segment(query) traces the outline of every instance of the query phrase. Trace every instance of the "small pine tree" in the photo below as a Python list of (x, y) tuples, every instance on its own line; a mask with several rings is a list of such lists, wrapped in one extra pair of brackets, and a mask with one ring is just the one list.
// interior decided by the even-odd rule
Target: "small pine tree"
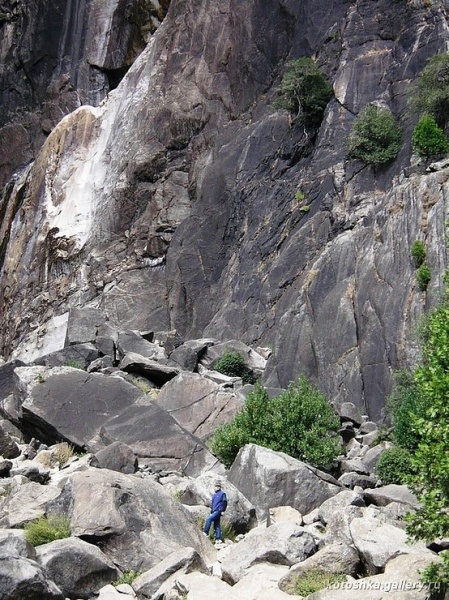
[(414, 129), (412, 136), (412, 140), (413, 150), (422, 157), (430, 158), (432, 156), (437, 156), (449, 152), (449, 141), (444, 132), (437, 124), (434, 117), (430, 115), (424, 115), (419, 121)]

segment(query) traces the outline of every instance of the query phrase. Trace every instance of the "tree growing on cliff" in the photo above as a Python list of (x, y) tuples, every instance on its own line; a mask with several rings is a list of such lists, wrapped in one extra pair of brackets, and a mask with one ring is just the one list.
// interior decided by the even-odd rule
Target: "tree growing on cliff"
[(333, 93), (332, 87), (312, 58), (302, 57), (288, 63), (278, 91), (278, 97), (273, 104), (276, 108), (283, 108), (295, 113), (300, 120), (305, 126), (316, 127), (321, 123), (324, 111)]
[(260, 383), (256, 383), (253, 391), (248, 395), (244, 408), (234, 417), (233, 421), (218, 428), (212, 441), (211, 449), (228, 468), (234, 460), (240, 448), (246, 444), (253, 443), (284, 453), (317, 466), (328, 466), (341, 450), (336, 432), (339, 426), (339, 419), (325, 396), (315, 389), (305, 377), (301, 377), (296, 383), (291, 383), (288, 389), (278, 397), (270, 398), (266, 389)]
[(444, 53), (435, 55), (429, 59), (417, 80), (410, 88), (409, 105), (411, 111), (419, 116), (430, 115), (434, 117), (437, 125), (444, 130), (449, 119), (449, 54)]
[(397, 155), (401, 147), (402, 137), (402, 131), (391, 111), (373, 104), (365, 106), (354, 123), (347, 141), (348, 157), (358, 159), (368, 164), (378, 167), (394, 159)]
[(412, 145), (415, 152), (420, 156), (428, 158), (444, 154), (449, 152), (449, 141), (444, 132), (437, 124), (434, 117), (430, 115), (424, 115), (419, 121), (414, 129), (412, 136)]

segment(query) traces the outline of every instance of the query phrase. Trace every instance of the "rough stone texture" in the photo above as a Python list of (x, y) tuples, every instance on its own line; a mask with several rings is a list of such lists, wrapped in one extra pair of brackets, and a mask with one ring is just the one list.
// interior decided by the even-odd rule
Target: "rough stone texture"
[(365, 489), (364, 496), (369, 502), (378, 506), (386, 506), (392, 502), (397, 502), (408, 505), (412, 508), (417, 509), (420, 505), (416, 497), (406, 485), (389, 484), (375, 489)]
[(359, 506), (357, 507), (365, 506), (365, 502), (363, 497), (355, 492), (345, 490), (335, 496), (324, 501), (320, 506), (318, 510), (318, 516), (325, 526), (335, 512), (339, 512), (344, 508), (348, 506)]
[(183, 548), (178, 551), (174, 552), (161, 561), (154, 567), (150, 569), (138, 577), (133, 581), (133, 589), (140, 597), (147, 598), (152, 598), (158, 591), (162, 593), (161, 588), (166, 589), (170, 589), (170, 582), (182, 573), (196, 572), (209, 574), (209, 570), (200, 555), (192, 548)]
[(243, 407), (243, 400), (233, 392), (224, 391), (219, 385), (195, 373), (180, 373), (179, 375), (163, 386), (155, 401), (159, 406), (165, 410), (186, 430), (203, 440), (210, 438), (218, 427), (232, 420), (233, 416)]
[(113, 563), (95, 546), (77, 538), (71, 537), (66, 539), (58, 540), (39, 546), (37, 550), (37, 560), (45, 570), (50, 578), (61, 590), (67, 597), (88, 599), (97, 592), (103, 586), (116, 580), (119, 576), (119, 572)]
[(229, 471), (228, 478), (248, 499), (256, 508), (258, 519), (265, 518), (270, 507), (275, 506), (289, 505), (296, 509), (303, 514), (307, 514), (327, 499), (341, 491), (336, 481), (332, 478), (283, 453), (272, 451), (250, 443), (241, 449)]
[(279, 583), (279, 588), (284, 591), (294, 593), (294, 587), (295, 579), (299, 576), (305, 574), (309, 571), (316, 570), (329, 574), (342, 574), (355, 576), (360, 566), (360, 559), (357, 550), (352, 546), (342, 543), (335, 543), (326, 546), (301, 562), (292, 566), (287, 574), (283, 576)]
[(114, 442), (105, 448), (99, 451), (94, 455), (98, 463), (94, 465), (96, 466), (128, 474), (136, 473), (138, 466), (138, 460), (131, 448), (122, 442)]
[(312, 554), (316, 549), (316, 543), (313, 537), (298, 525), (287, 523), (279, 523), (267, 528), (258, 528), (254, 530), (242, 541), (238, 545), (232, 546), (221, 565), (223, 580), (233, 585), (244, 577), (247, 569), (257, 563), (264, 562), (289, 566), (303, 560)]
[(0, 597), (6, 600), (48, 600), (64, 600), (65, 596), (63, 594), (52, 581), (48, 579), (46, 574), (39, 564), (34, 561), (24, 557), (10, 556), (0, 556)]
[(29, 522), (45, 515), (46, 513), (47, 505), (53, 500), (59, 496), (61, 492), (59, 488), (46, 485), (44, 486), (34, 482), (28, 482), (21, 485), (15, 485), (8, 495), (0, 500), (1, 517), (0, 520), (0, 527), (15, 528), (22, 527)]
[(211, 558), (213, 549), (187, 511), (164, 490), (162, 486), (149, 479), (142, 479), (107, 470), (91, 469), (71, 475), (63, 490), (62, 495), (48, 510), (56, 511), (70, 506), (72, 535), (101, 543), (102, 551), (123, 571), (143, 571), (153, 567), (173, 552), (183, 547), (193, 547), (206, 561)]
[(6, 459), (15, 458), (20, 455), (20, 449), (18, 445), (4, 429), (0, 425), (0, 456)]
[[(267, 598), (274, 600), (278, 600), (278, 594), (280, 591), (277, 584), (284, 574), (288, 571), (288, 567), (281, 565), (274, 565), (267, 563), (262, 563), (255, 565), (247, 570), (247, 574), (233, 586), (234, 590), (240, 592), (248, 600), (260, 600), (263, 594), (267, 593)], [(285, 599), (288, 600), (288, 595)]]
[(10, 529), (0, 529), (0, 555), (29, 558), (35, 560), (36, 556), (35, 548), (25, 539), (25, 534), (24, 530)]
[[(375, 421), (381, 420), (393, 370), (415, 359), (414, 329), (424, 309), (437, 302), (447, 261), (444, 248), (448, 168), (423, 174), (410, 169), (412, 120), (404, 121), (404, 146), (397, 160), (378, 172), (346, 157), (345, 141), (355, 117), (369, 102), (382, 101), (400, 118), (405, 113), (407, 88), (432, 54), (446, 49), (449, 36), (444, 2), (435, 0), (431, 10), (422, 2), (294, 0), (273, 0), (245, 4), (219, 0), (174, 0), (164, 22), (114, 91), (97, 107), (99, 101), (132, 61), (150, 15), (133, 19), (118, 0), (105, 7), (100, 1), (51, 4), (36, 0), (25, 10), (6, 2), (12, 14), (2, 23), (2, 64), (7, 65), (1, 89), (18, 96), (4, 99), (6, 122), (1, 146), (16, 159), (2, 158), (8, 174), (36, 159), (26, 172), (20, 173), (5, 186), (0, 234), (2, 355), (26, 357), (46, 337), (47, 324), (74, 307), (95, 306), (121, 328), (161, 331), (175, 327), (184, 340), (202, 335), (273, 347), (265, 382), (274, 387), (284, 387), (301, 373), (312, 378), (337, 406), (349, 401)], [(318, 132), (306, 132), (287, 112), (271, 107), (287, 59), (314, 55), (335, 89)], [(409, 248), (416, 239), (425, 241), (432, 279), (426, 294), (418, 290)], [(26, 124), (9, 116), (32, 96), (41, 104), (50, 93), (48, 127), (40, 115), (30, 115)], [(86, 99), (95, 107), (81, 106), (69, 114), (51, 132), (40, 152), (42, 132)], [(294, 197), (299, 188), (305, 195), (308, 211)]]

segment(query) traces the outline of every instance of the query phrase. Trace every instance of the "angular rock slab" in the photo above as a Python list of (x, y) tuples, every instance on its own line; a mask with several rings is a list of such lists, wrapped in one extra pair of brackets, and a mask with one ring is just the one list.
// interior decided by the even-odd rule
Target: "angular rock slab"
[(373, 517), (365, 515), (361, 518), (356, 518), (352, 520), (349, 526), (353, 543), (366, 567), (368, 574), (377, 574), (381, 572), (389, 561), (401, 554), (434, 554), (422, 543), (410, 543), (407, 534), (403, 530), (388, 523), (384, 523)]
[(300, 526), (288, 523), (279, 523), (266, 528), (261, 527), (252, 531), (246, 538), (230, 548), (229, 552), (221, 564), (223, 580), (233, 585), (244, 577), (248, 569), (257, 563), (266, 562), (278, 565), (285, 565), (290, 566), (303, 560), (315, 552), (316, 548), (316, 542), (312, 535)]
[(123, 571), (141, 571), (152, 568), (173, 552), (185, 547), (192, 547), (205, 559), (213, 558), (213, 548), (187, 510), (164, 490), (163, 486), (148, 478), (143, 479), (107, 470), (91, 468), (71, 475), (62, 492), (62, 498), (58, 500), (58, 506), (70, 506), (72, 535), (101, 543), (102, 551)]
[(25, 533), (23, 529), (0, 529), (0, 556), (12, 556), (29, 558), (35, 560), (36, 556), (35, 548), (25, 539)]
[(47, 506), (59, 496), (61, 491), (58, 487), (47, 485), (41, 485), (38, 483), (30, 482), (18, 486), (9, 493), (5, 498), (0, 500), (0, 526), (11, 528), (23, 527), (26, 523), (43, 516), (46, 512)]
[(163, 386), (155, 402), (165, 410), (186, 430), (203, 440), (210, 438), (218, 427), (231, 421), (236, 412), (243, 407), (243, 400), (231, 392), (223, 391), (218, 384), (195, 373), (183, 372)]
[(0, 556), (0, 598), (7, 600), (65, 600), (65, 596), (51, 580), (38, 563), (25, 557), (9, 556)]
[(307, 514), (319, 506), (327, 499), (343, 490), (333, 478), (283, 453), (270, 450), (254, 444), (248, 444), (240, 450), (228, 473), (228, 478), (256, 508), (259, 517), (266, 516), (269, 508), (275, 506), (291, 506), (303, 514)]
[(142, 396), (142, 392), (136, 387), (120, 378), (95, 373), (89, 374), (84, 371), (68, 367), (62, 367), (49, 370), (41, 367), (20, 367), (15, 370), (17, 392), (19, 408), (19, 427), (30, 435), (50, 445), (64, 439), (81, 448), (85, 448), (95, 452), (105, 445), (95, 441), (100, 427), (112, 417), (123, 411), (127, 406), (131, 406)]
[(67, 597), (87, 600), (96, 593), (105, 585), (114, 581), (119, 577), (120, 573), (114, 564), (100, 549), (95, 546), (75, 537), (58, 540), (37, 547), (37, 560), (45, 570), (51, 580), (56, 583), (63, 593)]

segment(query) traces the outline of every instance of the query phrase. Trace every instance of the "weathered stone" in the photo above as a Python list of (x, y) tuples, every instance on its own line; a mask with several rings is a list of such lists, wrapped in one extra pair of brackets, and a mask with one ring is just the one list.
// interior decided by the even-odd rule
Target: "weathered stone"
[(366, 475), (361, 474), (356, 472), (347, 472), (339, 477), (338, 482), (343, 485), (349, 488), (353, 489), (354, 487), (358, 486), (364, 489), (374, 487), (377, 483), (377, 478), (372, 476)]
[(0, 529), (0, 556), (6, 556), (23, 557), (35, 560), (36, 558), (36, 553), (35, 549), (26, 539), (24, 530), (18, 529)]
[(363, 462), (366, 466), (370, 473), (376, 472), (376, 466), (384, 450), (388, 449), (394, 446), (391, 442), (383, 441), (376, 445), (368, 449), (368, 450), (363, 457)]
[(60, 588), (64, 595), (73, 598), (80, 598), (88, 600), (91, 596), (98, 592), (100, 588), (118, 578), (119, 572), (113, 563), (95, 546), (75, 537), (58, 540), (37, 547), (37, 559), (53, 582)]
[(95, 454), (95, 457), (98, 462), (95, 466), (112, 470), (127, 474), (134, 473), (137, 471), (138, 465), (138, 460), (132, 449), (124, 443), (117, 441), (109, 445)]
[(28, 482), (21, 485), (15, 485), (3, 501), (1, 506), (0, 521), (0, 527), (13, 528), (22, 527), (27, 523), (45, 515), (48, 504), (60, 495), (61, 491), (59, 488), (47, 485), (44, 486), (34, 482)]
[(343, 574), (355, 576), (360, 568), (360, 559), (357, 550), (352, 546), (342, 543), (334, 543), (326, 546), (314, 554), (303, 561), (292, 566), (287, 574), (283, 576), (279, 583), (279, 588), (285, 592), (294, 593), (295, 589), (294, 583), (297, 577), (305, 574), (309, 571), (317, 570), (327, 574)]
[(291, 507), (287, 506), (283, 506), (279, 507), (274, 507), (270, 508), (268, 513), (267, 520), (267, 526), (270, 526), (276, 523), (286, 522), (298, 525), (302, 525), (303, 521), (301, 513), (295, 509)]
[(354, 426), (358, 427), (362, 424), (363, 420), (362, 415), (357, 407), (354, 403), (350, 402), (343, 402), (338, 408), (338, 412), (343, 422), (344, 421), (348, 420), (352, 422)]
[(158, 563), (156, 566), (142, 574), (133, 581), (133, 588), (139, 597), (148, 598), (154, 597), (158, 591), (161, 592), (161, 587), (168, 590), (171, 586), (170, 582), (173, 580), (173, 576), (177, 578), (182, 573), (196, 572), (209, 574), (209, 570), (199, 554), (192, 548), (183, 548), (174, 552)]
[(340, 512), (348, 506), (356, 506), (361, 507), (365, 506), (365, 502), (362, 496), (353, 491), (345, 490), (323, 502), (318, 509), (318, 516), (325, 526), (335, 512)]
[(119, 368), (125, 371), (133, 373), (139, 373), (147, 377), (158, 386), (161, 387), (179, 374), (180, 369), (174, 366), (168, 366), (146, 358), (129, 351), (120, 363)]
[(12, 393), (14, 389), (13, 376), (15, 368), (20, 366), (24, 366), (24, 362), (20, 360), (14, 360), (0, 365), (0, 400), (4, 399)]
[(83, 308), (71, 308), (69, 312), (67, 330), (66, 345), (83, 344), (88, 342), (95, 343), (99, 327), (104, 323), (105, 319), (103, 311), (90, 307), (85, 307)]
[(63, 600), (66, 598), (63, 594), (51, 580), (49, 580), (47, 575), (37, 562), (21, 556), (0, 556), (0, 597), (6, 600), (20, 600), (25, 598), (28, 600)]
[(300, 513), (305, 514), (322, 504), (325, 500), (341, 491), (336, 480), (283, 453), (275, 452), (250, 443), (241, 449), (229, 471), (228, 480), (235, 485), (256, 508), (257, 514), (259, 519), (266, 516), (270, 507), (287, 505), (297, 509)]
[(15, 467), (11, 471), (11, 476), (21, 475), (32, 481), (42, 484), (44, 484), (48, 482), (50, 478), (50, 470), (42, 465), (41, 463), (35, 461), (27, 460), (22, 462), (21, 462)]
[(67, 366), (72, 366), (81, 369), (86, 369), (92, 362), (98, 358), (99, 354), (98, 350), (93, 344), (87, 343), (78, 343), (80, 344), (72, 345), (34, 360), (34, 365), (40, 365), (48, 367)]
[(419, 508), (420, 505), (418, 500), (406, 485), (389, 484), (375, 489), (365, 489), (364, 494), (365, 498), (371, 503), (375, 504), (377, 506), (386, 506), (392, 502), (398, 502), (409, 506), (415, 509)]
[(266, 363), (266, 359), (250, 347), (238, 340), (232, 340), (209, 346), (200, 360), (203, 365), (209, 368), (213, 368), (218, 360), (227, 352), (231, 352), (240, 353), (247, 367), (254, 371), (261, 372), (265, 369)]
[(187, 511), (165, 491), (163, 487), (150, 479), (140, 479), (133, 476), (107, 470), (89, 469), (89, 470), (72, 474), (64, 487), (62, 499), (58, 499), (58, 505), (71, 506), (71, 525), (72, 535), (101, 542), (102, 551), (123, 571), (143, 571), (153, 567), (173, 552), (183, 547), (193, 547), (204, 559), (211, 560), (213, 549)]
[(218, 427), (231, 421), (233, 417), (243, 406), (242, 400), (233, 393), (222, 390), (219, 385), (197, 374), (184, 372), (179, 375), (163, 386), (155, 401), (158, 405), (166, 411), (186, 430), (203, 440), (210, 438)]
[(129, 330), (119, 332), (117, 342), (117, 348), (121, 359), (130, 354), (137, 354), (147, 359), (156, 361), (166, 359), (166, 354), (163, 348), (158, 344), (152, 343), (144, 339), (138, 332)]
[(300, 526), (288, 523), (279, 523), (267, 528), (256, 528), (243, 540), (237, 545), (231, 547), (221, 566), (224, 580), (233, 585), (244, 577), (246, 570), (257, 563), (264, 562), (289, 566), (303, 560), (316, 551), (316, 543), (313, 537)]
[(356, 459), (343, 459), (339, 461), (339, 465), (341, 473), (356, 473), (366, 475), (370, 473), (364, 461), (360, 459), (354, 458)]
[(170, 360), (179, 365), (181, 369), (193, 372), (197, 368), (198, 362), (198, 353), (188, 345), (184, 344), (173, 350), (169, 356)]
[(1, 425), (0, 428), (0, 456), (3, 456), (3, 458), (8, 459), (15, 458), (20, 455), (20, 449), (15, 441), (11, 439), (11, 436), (7, 433)]
[[(233, 590), (242, 594), (248, 600), (258, 600), (264, 596), (261, 594), (267, 594), (266, 599), (279, 600), (281, 597), (279, 593), (278, 583), (281, 579), (289, 570), (288, 566), (279, 565), (275, 565), (267, 563), (262, 563), (254, 565), (248, 569), (246, 575), (233, 586)], [(288, 595), (283, 595), (283, 600), (289, 600)]]
[(13, 464), (11, 461), (7, 460), (0, 460), (0, 478), (2, 478), (9, 477)]

